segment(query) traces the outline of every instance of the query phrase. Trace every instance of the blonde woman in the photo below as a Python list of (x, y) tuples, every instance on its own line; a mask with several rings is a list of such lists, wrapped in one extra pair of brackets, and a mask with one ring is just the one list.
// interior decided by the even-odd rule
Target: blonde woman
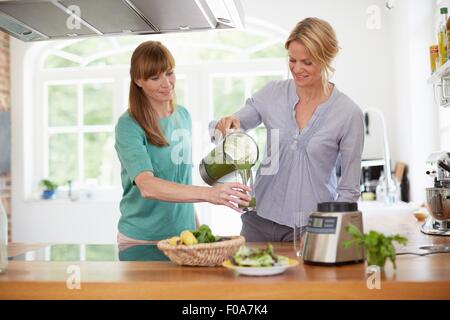
[[(257, 172), (254, 186), (256, 195), (256, 212), (249, 212), (242, 215), (243, 224), (241, 233), (249, 241), (292, 241), (293, 237), (294, 216), (296, 212), (317, 210), (317, 203), (335, 201), (355, 202), (359, 198), (360, 164), (364, 141), (363, 116), (361, 109), (332, 83), (328, 79), (333, 69), (330, 65), (338, 52), (338, 44), (334, 30), (327, 22), (317, 18), (308, 18), (299, 22), (292, 31), (285, 44), (289, 59), (289, 67), (293, 79), (270, 82), (245, 103), (244, 107), (233, 115), (210, 124), (211, 133), (218, 130), (224, 135), (229, 128), (252, 129), (263, 123), (267, 130), (267, 149), (261, 166)], [(341, 163), (341, 177), (338, 182), (335, 167), (339, 158)], [(278, 167), (273, 171), (267, 169), (269, 165), (277, 164), (278, 160)], [(277, 145), (272, 144), (271, 137), (278, 141)]]
[(228, 206), (238, 211), (237, 204), (247, 205), (250, 198), (245, 192), (250, 188), (238, 183), (229, 183), (210, 187), (192, 186), (191, 131), (191, 119), (187, 109), (174, 103), (174, 92), (176, 80), (174, 71), (175, 63), (174, 58), (167, 48), (157, 41), (149, 41), (143, 43), (136, 48), (131, 58), (129, 104), (128, 110), (120, 117), (115, 129), (115, 146), (121, 165), (121, 175), (123, 194), (120, 204), (121, 215), (118, 226), (118, 243), (124, 247), (130, 243), (144, 243), (180, 234), (182, 230), (195, 228), (195, 216), (193, 202), (209, 202), (213, 204)]

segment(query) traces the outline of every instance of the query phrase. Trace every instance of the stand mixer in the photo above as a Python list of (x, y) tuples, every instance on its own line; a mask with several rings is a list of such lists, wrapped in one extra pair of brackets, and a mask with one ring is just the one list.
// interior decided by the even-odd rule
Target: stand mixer
[(430, 188), (426, 188), (427, 206), (431, 214), (426, 221), (421, 227), (421, 231), (426, 234), (435, 235), (450, 236), (450, 152), (438, 152), (430, 154), (427, 160), (427, 169), (426, 174), (434, 178), (434, 187)]

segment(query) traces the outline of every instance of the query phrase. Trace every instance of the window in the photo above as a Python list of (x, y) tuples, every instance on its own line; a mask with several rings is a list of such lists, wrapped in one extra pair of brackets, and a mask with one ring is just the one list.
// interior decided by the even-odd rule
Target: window
[(98, 80), (96, 81), (78, 81), (71, 83), (48, 83), (46, 89), (48, 120), (47, 118), (48, 168), (48, 174), (50, 178), (60, 184), (64, 184), (69, 180), (85, 181), (94, 178), (99, 184), (108, 186), (114, 183), (112, 171), (113, 153), (113, 86), (111, 80)]
[(117, 246), (113, 245), (92, 244), (88, 245), (84, 244), (55, 244), (57, 245), (52, 245), (48, 248), (50, 261), (118, 261), (118, 250)]

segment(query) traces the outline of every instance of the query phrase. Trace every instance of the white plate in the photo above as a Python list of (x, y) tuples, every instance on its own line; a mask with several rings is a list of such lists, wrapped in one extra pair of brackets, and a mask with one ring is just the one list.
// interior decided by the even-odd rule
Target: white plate
[(283, 266), (261, 267), (250, 267), (236, 266), (232, 264), (230, 260), (226, 260), (222, 265), (226, 268), (233, 270), (240, 274), (244, 275), (253, 276), (264, 276), (275, 275), (283, 273), (288, 268), (293, 267), (298, 265), (298, 261), (293, 259), (289, 259), (288, 265)]

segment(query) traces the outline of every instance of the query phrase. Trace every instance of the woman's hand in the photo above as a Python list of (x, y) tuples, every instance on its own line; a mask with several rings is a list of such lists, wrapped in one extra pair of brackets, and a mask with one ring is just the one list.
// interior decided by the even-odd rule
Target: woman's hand
[(221, 132), (224, 137), (230, 129), (240, 129), (240, 119), (234, 116), (228, 116), (230, 117), (225, 117), (219, 120), (215, 128)]
[(209, 189), (209, 195), (208, 202), (218, 205), (224, 205), (231, 208), (236, 211), (242, 213), (242, 210), (238, 208), (238, 205), (248, 206), (251, 199), (251, 197), (244, 191), (251, 192), (251, 188), (243, 184), (235, 182), (236, 183), (228, 183), (218, 184)]

